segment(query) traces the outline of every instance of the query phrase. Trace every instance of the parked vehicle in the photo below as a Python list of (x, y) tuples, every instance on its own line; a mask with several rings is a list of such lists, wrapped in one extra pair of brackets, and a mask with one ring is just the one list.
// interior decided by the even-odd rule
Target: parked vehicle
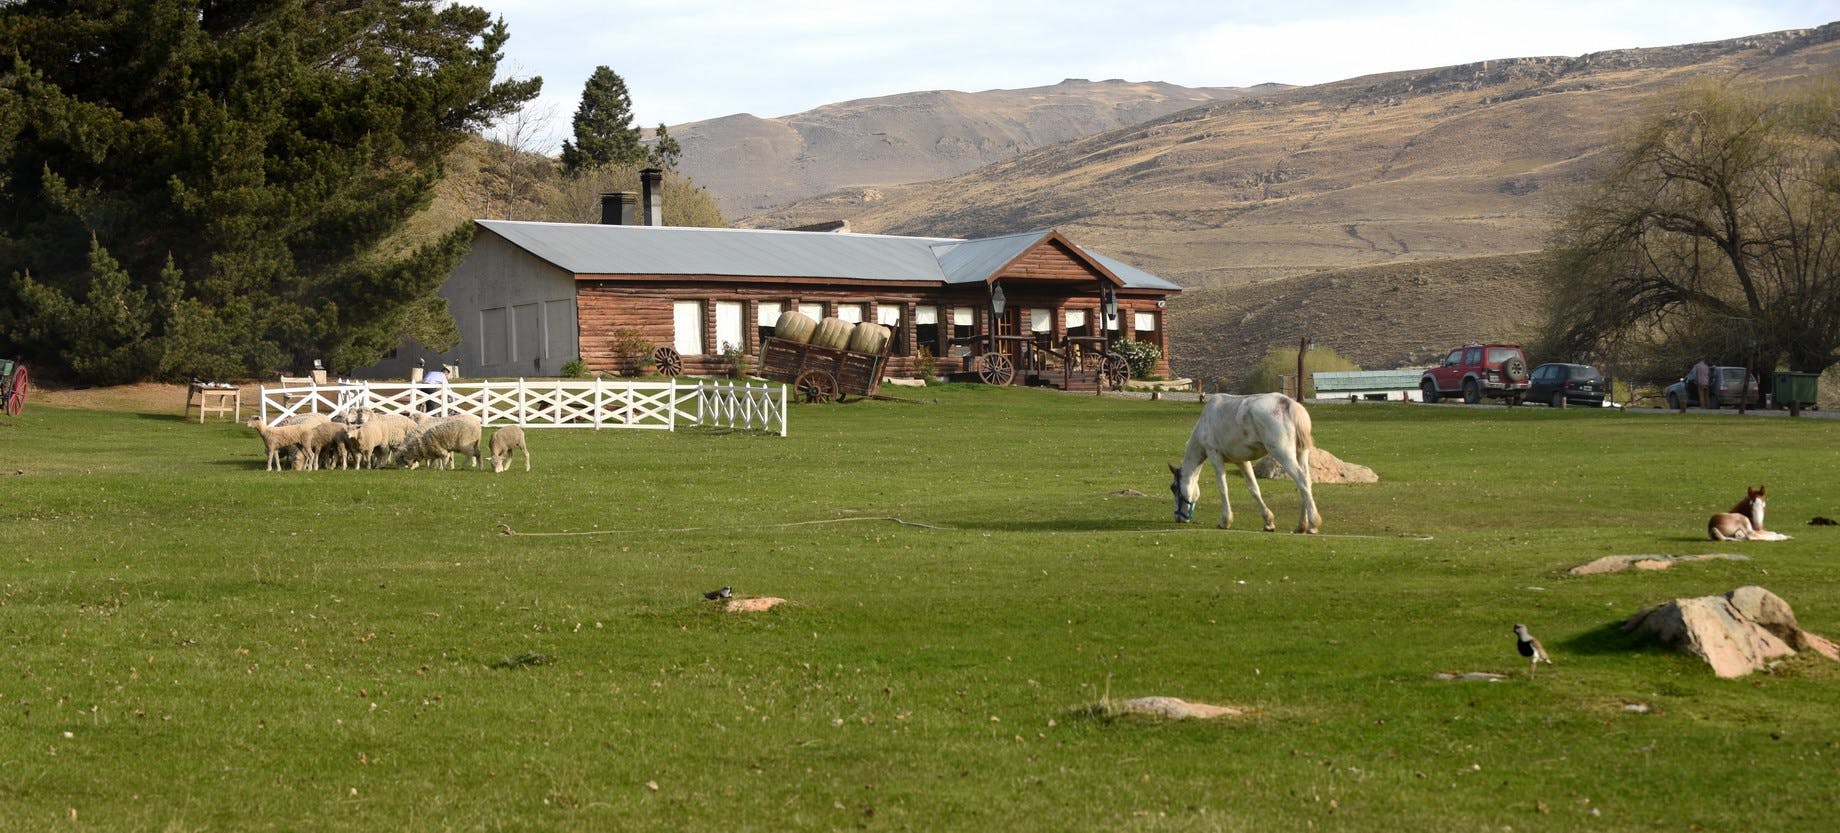
[[(1746, 385), (1747, 370), (1742, 367), (1716, 366), (1710, 368), (1710, 384), (1713, 389), (1713, 407), (1718, 408), (1739, 406), (1741, 396), (1746, 406), (1755, 407), (1761, 403), (1757, 378), (1752, 375)], [(1663, 390), (1668, 409), (1679, 410), (1683, 405), (1696, 408), (1699, 404), (1698, 396), (1691, 392), (1690, 376), (1684, 376)]]
[(1530, 375), (1528, 387), (1524, 395), (1525, 401), (1545, 403), (1553, 407), (1563, 407), (1573, 404), (1601, 408), (1607, 395), (1607, 384), (1599, 369), (1588, 365), (1564, 363), (1547, 363), (1536, 367)]
[(1528, 387), (1528, 367), (1522, 347), (1511, 344), (1477, 344), (1453, 349), (1440, 364), (1426, 370), (1420, 380), (1421, 396), (1426, 403), (1435, 403), (1442, 397), (1461, 396), (1465, 403), (1476, 404), (1484, 398), (1501, 399), (1512, 405), (1521, 401)]

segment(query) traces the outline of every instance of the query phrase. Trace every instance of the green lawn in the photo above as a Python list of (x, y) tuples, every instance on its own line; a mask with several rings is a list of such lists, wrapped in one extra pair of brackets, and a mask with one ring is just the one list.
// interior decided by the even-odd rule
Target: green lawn
[[(1218, 500), (1206, 478), (1198, 525), (1173, 524), (1164, 463), (1178, 460), (1197, 405), (951, 386), (902, 393), (919, 401), (793, 407), (790, 437), (708, 432), (531, 431), (535, 470), (263, 472), (260, 441), (244, 426), (38, 406), (0, 422), (0, 515), (9, 542), (0, 575), (0, 829), (199, 830), (685, 829), (1136, 830), (1831, 830), (1840, 798), (1840, 663), (1795, 658), (1770, 675), (1719, 681), (1700, 663), (1625, 639), (1613, 626), (1646, 604), (1758, 583), (1787, 598), (1809, 630), (1840, 636), (1839, 531), (1802, 525), (1814, 514), (1840, 518), (1840, 421), (1382, 405), (1315, 407), (1317, 443), (1382, 475), (1379, 485), (1319, 485), (1325, 536), (1261, 533), (1241, 481), (1231, 479), (1238, 530), (1213, 530)], [(1102, 718), (1089, 707), (1110, 699), (1160, 694), (1257, 709), (1251, 716), (1206, 723)], [(1783, 544), (1704, 541), (1704, 520), (1766, 482), (1773, 526), (1797, 537)], [(1741, 551), (1754, 559), (1578, 579), (1565, 570), (1603, 554)], [(723, 585), (792, 602), (764, 615), (721, 615), (699, 593)], [(1556, 657), (1531, 682), (1513, 648), (1512, 624), (1525, 621)], [(1265, 482), (1282, 530), (1295, 524), (1297, 496), (1286, 480)], [(1438, 682), (1435, 671), (1514, 673), (1501, 683)], [(892, 516), (944, 530), (884, 522), (793, 523)]]

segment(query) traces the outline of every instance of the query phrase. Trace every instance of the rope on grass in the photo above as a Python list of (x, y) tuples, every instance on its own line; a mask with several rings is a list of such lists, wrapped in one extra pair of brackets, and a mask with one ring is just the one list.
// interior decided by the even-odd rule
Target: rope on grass
[[(672, 533), (729, 529), (733, 527), (691, 527), (667, 529), (616, 529), (581, 531), (526, 532), (513, 529), (507, 524), (499, 523), (496, 529), (501, 536), (516, 537), (573, 537), (618, 534)], [(944, 531), (958, 531), (962, 528), (915, 522), (891, 516), (874, 516), (812, 520), (765, 525), (756, 528), (781, 528), (855, 522), (890, 522), (905, 526)], [(1162, 534), (1186, 532), (1265, 534), (1263, 530), (1239, 529), (1219, 529), (1196, 525), (1184, 525), (1178, 528), (1102, 529), (1076, 530), (1056, 534), (1138, 533), (1153, 533)], [(1395, 535), (1333, 534), (1306, 536), (1319, 539), (1433, 540), (1433, 536), (1405, 533)]]

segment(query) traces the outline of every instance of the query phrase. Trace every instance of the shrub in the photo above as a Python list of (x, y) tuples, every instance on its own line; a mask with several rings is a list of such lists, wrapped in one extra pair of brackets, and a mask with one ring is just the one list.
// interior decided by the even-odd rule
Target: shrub
[(588, 374), (587, 367), (584, 361), (578, 359), (574, 359), (564, 364), (561, 369), (561, 375), (566, 378), (573, 379), (577, 379), (586, 378)]
[(748, 375), (750, 361), (750, 357), (740, 346), (725, 341), (721, 344), (722, 352), (728, 365), (729, 375), (733, 378), (742, 378)]
[(1154, 344), (1138, 341), (1122, 341), (1115, 344), (1115, 349), (1125, 357), (1130, 367), (1130, 374), (1133, 379), (1145, 380), (1154, 374), (1157, 363), (1162, 358), (1162, 351)]
[(914, 359), (915, 373), (918, 378), (930, 382), (935, 378), (936, 370), (936, 358), (928, 347), (921, 346), (916, 349)]
[[(1280, 348), (1270, 351), (1263, 361), (1238, 384), (1238, 393), (1245, 394), (1280, 391), (1280, 377), (1297, 373), (1297, 350)], [(1317, 347), (1306, 354), (1304, 370), (1306, 374), (1322, 371), (1351, 371), (1362, 369), (1350, 361), (1341, 357), (1331, 348)]]
[(614, 330), (612, 348), (616, 363), (616, 370), (622, 374), (634, 376), (647, 374), (656, 364), (653, 354), (656, 346), (635, 327), (628, 325)]

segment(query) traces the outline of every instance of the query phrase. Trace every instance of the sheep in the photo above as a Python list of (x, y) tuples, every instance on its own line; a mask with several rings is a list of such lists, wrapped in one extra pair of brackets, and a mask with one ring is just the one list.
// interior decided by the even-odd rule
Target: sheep
[(283, 449), (297, 449), (296, 458), (304, 458), (306, 454), (304, 449), (313, 430), (312, 425), (280, 425), (271, 427), (263, 423), (259, 416), (254, 416), (249, 419), (247, 424), (256, 430), (263, 441), (267, 456), (266, 471), (281, 470), (280, 456)]
[(467, 415), (437, 420), (419, 427), (408, 434), (397, 454), (398, 462), (412, 469), (424, 461), (433, 463), (435, 468), (453, 468), (453, 455), (457, 452), (471, 456), (475, 468), (479, 468), (481, 460), (480, 445), (482, 430), (480, 419)]
[(373, 414), (365, 417), (362, 423), (350, 429), (356, 455), (360, 466), (367, 461), (374, 468), (385, 461), (401, 447), (407, 434), (417, 426), (411, 418), (397, 414)]
[(348, 432), (345, 424), (328, 420), (312, 423), (305, 446), (306, 452), (306, 465), (309, 470), (333, 467), (328, 459), (335, 449), (338, 456), (338, 467), (346, 467), (348, 460)]
[(530, 456), (526, 442), (525, 433), (522, 428), (515, 426), (509, 426), (496, 430), (490, 438), (491, 459), (494, 473), (500, 473), (509, 469), (514, 452), (520, 448), (523, 452), (526, 471), (530, 471)]

